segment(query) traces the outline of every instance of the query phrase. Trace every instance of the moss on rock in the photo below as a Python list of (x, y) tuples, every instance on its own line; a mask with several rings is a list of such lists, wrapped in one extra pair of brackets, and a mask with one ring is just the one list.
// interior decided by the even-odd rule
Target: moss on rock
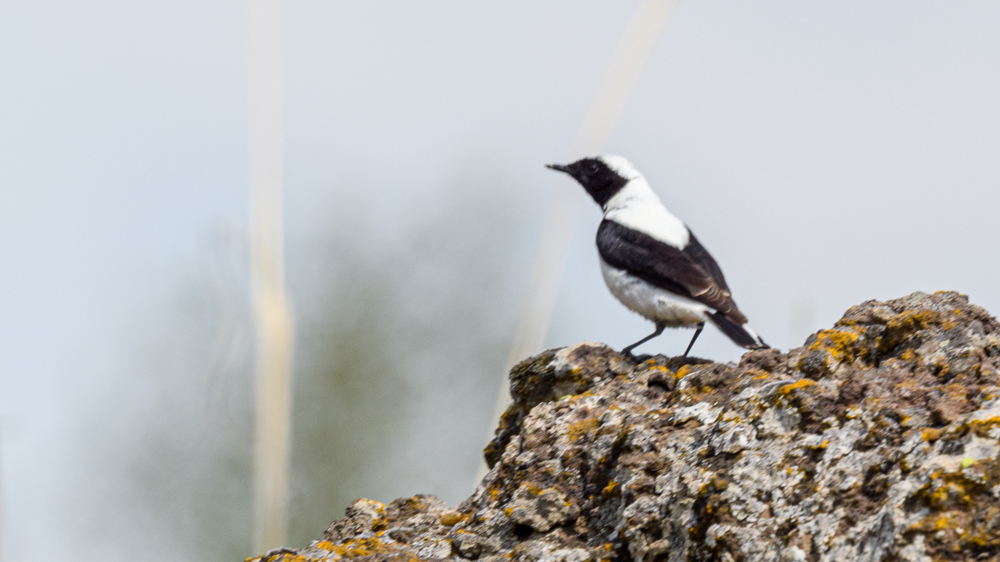
[(449, 559), (572, 562), (611, 560), (663, 561), (866, 561), (1000, 560), (1000, 324), (961, 294), (944, 292), (931, 295), (919, 293), (887, 302), (870, 301), (849, 309), (835, 327), (811, 336), (803, 347), (783, 353), (771, 349), (746, 353), (738, 364), (720, 364), (692, 358), (648, 357), (636, 365), (603, 344), (586, 343), (542, 353), (517, 365), (510, 374), (513, 402), (485, 453), (492, 469), (472, 496), (454, 509), (429, 495), (403, 499), (385, 505), (361, 499), (317, 541), (305, 549), (283, 549), (258, 557), (256, 561), (411, 560)]

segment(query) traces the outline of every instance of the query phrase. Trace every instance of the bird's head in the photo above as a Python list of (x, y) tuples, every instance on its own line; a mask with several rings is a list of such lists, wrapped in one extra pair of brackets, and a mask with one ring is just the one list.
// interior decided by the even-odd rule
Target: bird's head
[(587, 157), (567, 165), (553, 164), (547, 164), (548, 168), (566, 173), (578, 181), (597, 203), (603, 207), (614, 195), (632, 180), (642, 176), (632, 164), (623, 157), (610, 155), (594, 157)]

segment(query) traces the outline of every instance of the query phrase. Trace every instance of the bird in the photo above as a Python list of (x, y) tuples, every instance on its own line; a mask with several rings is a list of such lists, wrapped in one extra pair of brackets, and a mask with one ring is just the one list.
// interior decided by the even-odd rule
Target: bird
[(624, 348), (621, 354), (631, 357), (636, 347), (660, 335), (669, 327), (695, 327), (695, 332), (683, 355), (687, 356), (707, 322), (711, 322), (737, 345), (749, 349), (768, 349), (764, 340), (747, 326), (747, 317), (737, 308), (720, 267), (687, 226), (667, 209), (641, 173), (625, 158), (616, 154), (582, 158), (570, 164), (546, 164), (548, 168), (568, 174), (577, 181), (603, 210), (603, 219), (598, 227), (596, 241), (603, 277), (611, 293), (628, 308), (654, 323), (655, 332)]

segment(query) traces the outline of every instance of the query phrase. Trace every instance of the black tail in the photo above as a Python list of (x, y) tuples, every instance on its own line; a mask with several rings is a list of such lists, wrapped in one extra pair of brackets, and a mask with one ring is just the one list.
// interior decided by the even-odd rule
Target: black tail
[(769, 346), (755, 332), (745, 325), (740, 325), (735, 323), (727, 318), (721, 312), (716, 312), (708, 314), (710, 320), (726, 335), (735, 343), (742, 347), (750, 349), (769, 349)]

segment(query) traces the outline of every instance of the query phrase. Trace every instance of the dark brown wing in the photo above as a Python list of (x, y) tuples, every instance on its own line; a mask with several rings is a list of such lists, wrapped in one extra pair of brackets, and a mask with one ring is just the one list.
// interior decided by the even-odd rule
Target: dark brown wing
[(625, 271), (657, 287), (702, 303), (718, 311), (737, 324), (746, 324), (746, 318), (738, 309), (732, 298), (720, 268), (711, 256), (692, 234), (688, 244), (684, 249), (679, 249), (643, 233), (626, 227), (613, 221), (605, 219), (598, 228), (597, 245), (602, 259), (611, 266)]

